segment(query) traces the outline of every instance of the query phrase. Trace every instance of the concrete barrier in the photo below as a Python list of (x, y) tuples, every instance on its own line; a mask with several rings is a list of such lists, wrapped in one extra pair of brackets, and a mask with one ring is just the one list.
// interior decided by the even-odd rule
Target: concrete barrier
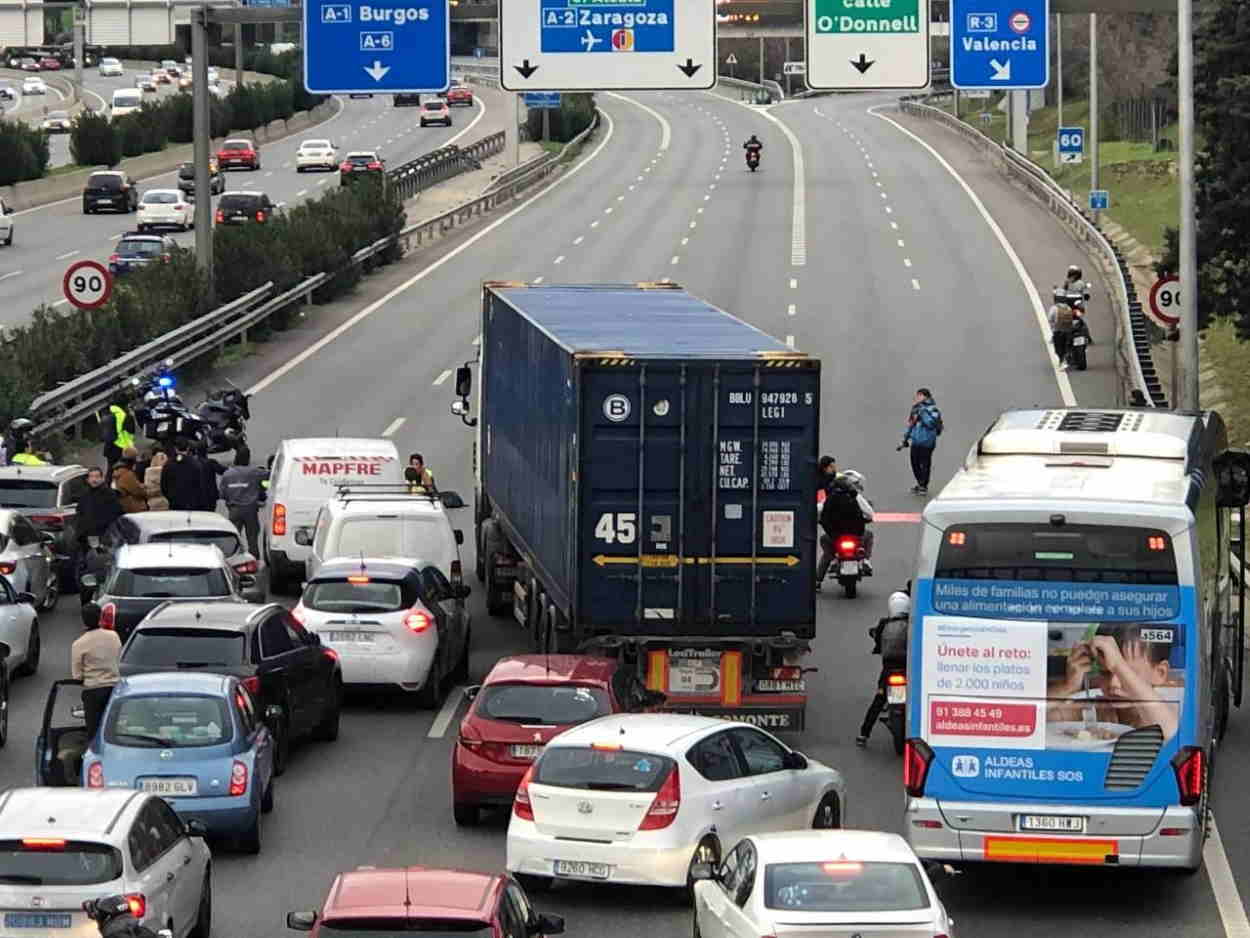
[[(6, 204), (18, 210), (23, 210), (45, 205), (80, 195), (91, 173), (107, 167), (96, 167), (14, 184), (0, 189)], [(175, 170), (179, 164), (193, 159), (193, 144), (184, 144), (165, 148), (161, 151), (125, 159), (115, 168), (126, 172), (140, 180)], [(275, 121), (266, 127), (257, 130), (256, 139), (260, 144), (271, 143), (301, 132), (319, 124), (333, 116), (342, 105), (337, 99), (332, 98), (310, 111), (297, 113), (288, 121)], [(214, 149), (224, 138), (217, 138), (211, 143)]]

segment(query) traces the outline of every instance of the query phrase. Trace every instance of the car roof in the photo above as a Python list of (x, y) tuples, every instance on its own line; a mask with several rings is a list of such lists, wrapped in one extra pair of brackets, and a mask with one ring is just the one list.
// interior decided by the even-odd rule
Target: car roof
[(244, 631), (250, 622), (262, 613), (273, 608), (282, 608), (270, 602), (264, 605), (229, 601), (180, 602), (163, 604), (152, 611), (136, 628), (141, 629), (146, 627), (214, 629), (224, 631)]
[(393, 557), (366, 557), (364, 558), (337, 558), (324, 562), (318, 567), (316, 575), (312, 578), (314, 582), (358, 574), (385, 579), (400, 579), (427, 566), (424, 562), (417, 560), (398, 559)]
[(145, 196), (155, 193), (159, 193), (175, 195), (181, 197), (181, 191), (175, 188), (153, 188), (145, 190), (144, 195)]
[(904, 838), (894, 832), (840, 829), (836, 830), (804, 830), (753, 835), (751, 839), (756, 843), (761, 863), (816, 862), (846, 859), (865, 862), (900, 862), (918, 864), (917, 857)]
[(254, 141), (248, 138), (238, 137), (227, 138), (223, 143), (223, 146), (235, 143), (245, 143), (250, 146), (254, 145)]
[(88, 470), (84, 467), (76, 464), (63, 466), (26, 466), (16, 465), (0, 467), (0, 482), (5, 480), (25, 478), (39, 481), (60, 482), (85, 474)]
[(350, 515), (403, 514), (433, 514), (445, 516), (446, 512), (441, 501), (426, 495), (413, 495), (409, 496), (387, 493), (383, 496), (370, 496), (365, 492), (332, 496), (327, 502), (328, 507), (340, 513)]
[(383, 453), (387, 454), (399, 452), (392, 441), (380, 438), (324, 437), (284, 439), (280, 445), (284, 453), (293, 456), (309, 455), (329, 459), (341, 458), (343, 453), (347, 453), (354, 457), (360, 453), (366, 453), (370, 455)]
[(118, 550), (116, 565), (120, 568), (135, 568), (167, 566), (173, 564), (220, 568), (226, 564), (224, 556), (216, 544), (188, 544), (173, 542), (124, 545)]
[(200, 531), (207, 530), (238, 534), (238, 529), (229, 520), (216, 512), (204, 511), (180, 511), (167, 510), (141, 512), (128, 514), (125, 518), (143, 532), (154, 533), (169, 531)]
[(228, 691), (232, 679), (226, 675), (188, 671), (160, 672), (136, 675), (121, 678), (111, 695), (115, 699), (122, 696), (135, 696), (175, 692), (184, 693), (223, 694)]
[(266, 194), (262, 192), (254, 190), (234, 190), (222, 194), (221, 198), (232, 196), (262, 197)]
[(619, 663), (614, 659), (588, 655), (558, 654), (548, 655), (530, 654), (505, 657), (499, 660), (485, 678), (483, 685), (512, 682), (559, 685), (570, 683), (594, 684), (608, 687)]
[(111, 836), (119, 818), (128, 807), (152, 796), (129, 789), (40, 788), (16, 788), (0, 794), (0, 840), (18, 837), (49, 836), (68, 839), (100, 840)]
[(584, 723), (565, 731), (550, 742), (547, 746), (584, 746), (606, 740), (622, 744), (625, 748), (671, 754), (696, 740), (714, 731), (735, 726), (748, 726), (712, 717), (667, 713), (647, 713), (643, 714), (618, 714), (606, 716)]
[[(493, 897), (501, 880), (499, 875), (476, 872), (413, 866), (408, 868), (386, 869), (363, 868), (338, 875), (325, 904), (325, 919), (387, 917), (489, 920), (493, 917)], [(413, 904), (405, 904), (410, 896)]]
[(354, 150), (356, 151), (351, 151), (346, 154), (346, 158), (350, 158), (354, 156), (366, 156), (371, 157), (376, 156), (378, 150)]

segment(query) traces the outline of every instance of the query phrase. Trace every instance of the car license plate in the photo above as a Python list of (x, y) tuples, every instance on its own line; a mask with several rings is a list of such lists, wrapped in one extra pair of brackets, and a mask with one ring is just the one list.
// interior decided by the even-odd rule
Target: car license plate
[(524, 758), (533, 759), (538, 757), (541, 753), (543, 748), (541, 745), (525, 744), (515, 744), (510, 746), (510, 754), (515, 758)]
[(840, 574), (844, 576), (858, 576), (860, 573), (860, 566), (858, 561), (845, 561), (840, 564)]
[(1085, 346), (1087, 341), (1085, 337), (1075, 337), (1072, 342), (1073, 346), (1077, 347), (1081, 347)]
[(111, 205), (114, 201), (111, 199), (98, 199), (97, 202), (102, 205)]
[(43, 913), (11, 912), (4, 915), (4, 925), (8, 928), (36, 928), (41, 929), (68, 928), (72, 927), (72, 913)]
[(193, 777), (178, 777), (176, 778), (147, 778), (140, 780), (140, 789), (145, 792), (161, 795), (180, 796), (193, 796), (197, 794), (197, 780)]
[(1019, 820), (1020, 830), (1071, 833), (1085, 833), (1086, 818), (1076, 816), (1027, 815), (1022, 815)]
[(905, 685), (889, 685), (887, 688), (887, 702), (892, 705), (897, 704), (904, 704), (906, 701), (906, 694), (907, 690)]
[(764, 679), (755, 682), (755, 691), (762, 692), (801, 693), (805, 692), (805, 680), (780, 680)]
[(609, 864), (577, 861), (556, 860), (554, 864), (554, 875), (574, 878), (607, 879), (609, 875)]
[(331, 643), (339, 642), (348, 643), (373, 644), (375, 640), (375, 633), (359, 631), (331, 631), (329, 639)]

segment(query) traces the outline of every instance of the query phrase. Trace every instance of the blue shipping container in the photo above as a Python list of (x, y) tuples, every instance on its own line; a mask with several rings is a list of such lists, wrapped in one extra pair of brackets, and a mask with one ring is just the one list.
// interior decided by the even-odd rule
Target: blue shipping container
[(791, 631), (799, 638), (813, 637), (817, 514), (814, 482), (818, 455), (820, 363), (672, 284), (566, 285), (486, 284), (483, 303), (478, 517), (493, 516), (579, 640), (602, 635), (756, 636)]

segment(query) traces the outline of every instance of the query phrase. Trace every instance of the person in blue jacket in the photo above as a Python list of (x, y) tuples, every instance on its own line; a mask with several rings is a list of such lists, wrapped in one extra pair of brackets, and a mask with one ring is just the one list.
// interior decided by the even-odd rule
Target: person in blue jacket
[(917, 389), (900, 448), (910, 447), (911, 466), (917, 483), (911, 490), (913, 494), (922, 495), (927, 494), (930, 478), (933, 453), (943, 429), (943, 419), (929, 388), (922, 387)]

